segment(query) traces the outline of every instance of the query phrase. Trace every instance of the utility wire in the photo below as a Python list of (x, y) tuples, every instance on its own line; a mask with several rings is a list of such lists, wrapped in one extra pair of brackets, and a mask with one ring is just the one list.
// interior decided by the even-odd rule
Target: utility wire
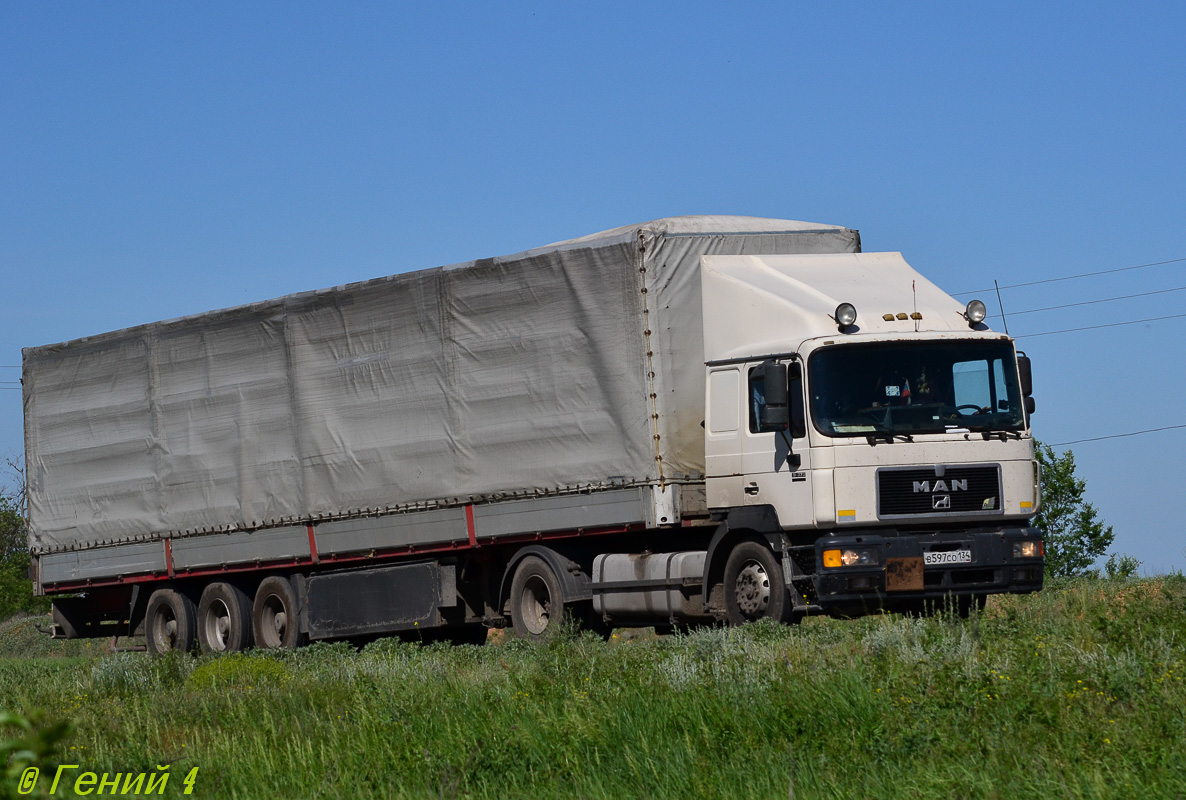
[(1110, 439), (1123, 438), (1169, 430), (1186, 428), (1186, 424), (1174, 425), (1125, 433), (1061, 442), (1052, 444), (1051, 447), (1058, 447), (1086, 442), (1092, 442)]
[[(1186, 261), (1186, 257), (1120, 268), (1111, 269), (1022, 283), (1000, 286), (999, 289), (1010, 289), (1064, 281), (1142, 269), (1150, 267)], [(983, 293), (994, 291), (993, 287), (982, 289), (952, 293), (956, 296)]]
[[(1177, 292), (1186, 291), (1186, 286), (1134, 294), (1059, 305), (1020, 311), (1013, 311), (1008, 313), (1014, 316), (1089, 305), (1156, 295)], [(989, 315), (994, 318), (1002, 316), (999, 314)]]
[(1186, 317), (1186, 313), (1121, 322), (1074, 328), (1027, 334), (1019, 334), (1012, 338), (1028, 338), (1042, 336), (1107, 328), (1157, 321), (1172, 319), (1176, 319)]

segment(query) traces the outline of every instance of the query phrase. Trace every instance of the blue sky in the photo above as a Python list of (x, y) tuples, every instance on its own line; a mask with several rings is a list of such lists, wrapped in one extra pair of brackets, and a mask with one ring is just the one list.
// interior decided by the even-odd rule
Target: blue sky
[[(19, 365), (21, 348), (349, 281), (502, 254), (625, 224), (678, 214), (723, 213), (802, 219), (859, 228), (866, 250), (901, 250), (911, 264), (953, 293), (1185, 257), (1186, 12), (1181, 4), (810, 4), (779, 3), (417, 4), (59, 4), (0, 2), (0, 365)], [(1018, 340), (1035, 362), (1038, 437), (1061, 442), (1183, 423), (1186, 318)], [(1151, 572), (1186, 568), (1186, 540), (1177, 506), (1186, 472), (1186, 429), (1073, 446), (1090, 498), (1117, 532), (1115, 550), (1134, 554)], [(1186, 261), (1111, 275), (1004, 291), (1005, 309), (1014, 311), (1186, 286)], [(1183, 313), (1186, 291), (1009, 318), (1016, 335)], [(20, 455), (23, 436), (18, 369), (0, 368), (0, 454)]]

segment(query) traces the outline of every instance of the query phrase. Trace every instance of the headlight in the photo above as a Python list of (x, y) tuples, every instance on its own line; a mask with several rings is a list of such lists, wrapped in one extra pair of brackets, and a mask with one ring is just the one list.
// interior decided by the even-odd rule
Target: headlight
[(984, 320), (986, 316), (986, 307), (984, 303), (976, 298), (967, 303), (965, 313), (966, 319), (972, 324), (978, 324)]
[(839, 325), (847, 327), (855, 323), (857, 316), (856, 308), (850, 303), (842, 303), (835, 308), (834, 317)]
[(876, 557), (872, 551), (867, 549), (851, 550), (843, 550), (841, 557), (842, 562), (845, 566), (868, 565), (877, 563)]
[(1039, 542), (1035, 541), (1022, 541), (1013, 543), (1013, 558), (1036, 558), (1041, 556)]
[(839, 550), (838, 549), (823, 551), (823, 566), (829, 567), (878, 565), (877, 551), (869, 548)]

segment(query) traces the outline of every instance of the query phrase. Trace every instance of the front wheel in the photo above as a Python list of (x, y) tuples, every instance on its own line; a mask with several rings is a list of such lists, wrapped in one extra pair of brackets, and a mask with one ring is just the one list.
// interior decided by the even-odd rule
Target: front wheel
[(784, 580), (782, 567), (779, 560), (770, 548), (758, 542), (750, 540), (741, 542), (732, 550), (726, 563), (724, 573), (724, 589), (727, 618), (730, 625), (738, 626), (750, 621), (768, 618), (786, 623), (792, 620), (791, 599)]

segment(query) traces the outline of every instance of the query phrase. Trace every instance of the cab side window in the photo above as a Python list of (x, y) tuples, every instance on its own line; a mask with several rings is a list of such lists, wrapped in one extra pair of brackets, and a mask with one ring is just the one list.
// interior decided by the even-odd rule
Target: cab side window
[[(749, 429), (751, 433), (762, 433), (777, 430), (761, 425), (761, 413), (765, 405), (765, 377), (763, 371), (759, 366), (749, 371)], [(801, 376), (797, 371), (792, 369), (792, 376), (789, 382), (789, 407), (792, 438), (798, 439), (806, 436), (806, 427)]]

